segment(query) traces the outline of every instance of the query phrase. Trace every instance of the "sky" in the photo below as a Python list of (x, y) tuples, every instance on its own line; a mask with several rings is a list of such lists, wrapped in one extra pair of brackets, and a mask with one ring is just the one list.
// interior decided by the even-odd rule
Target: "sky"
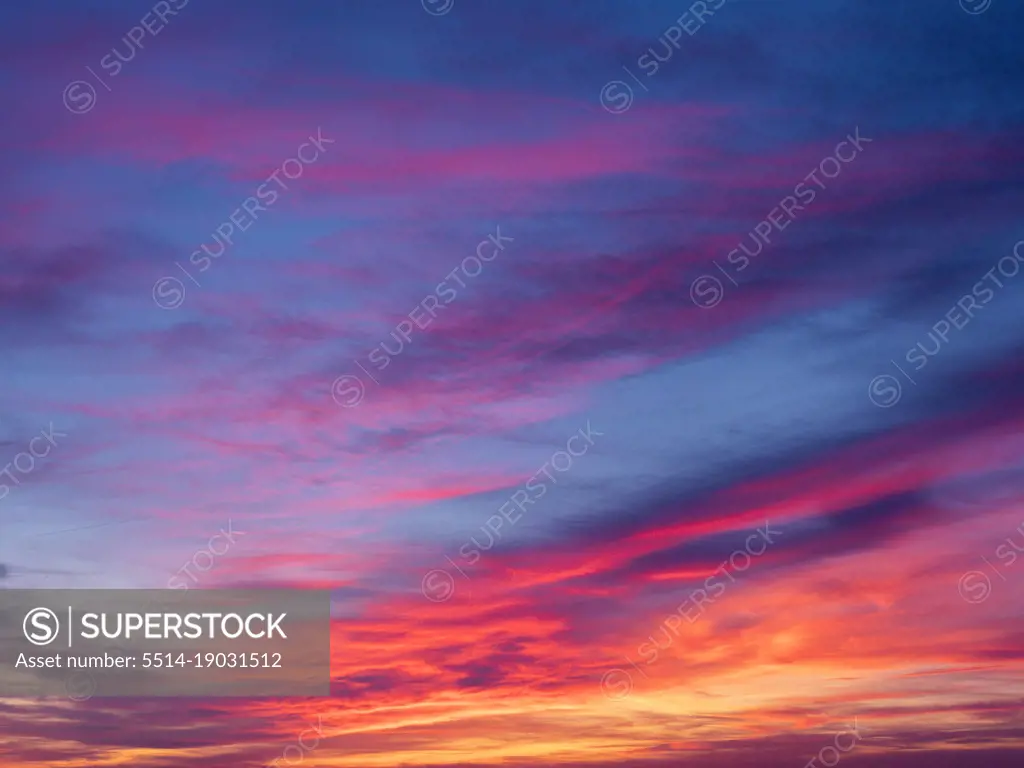
[(330, 589), (331, 697), (302, 699), (0, 698), (0, 762), (7, 768), (250, 768), (277, 763), (345, 767), (722, 766), (1012, 766), (1024, 752), (1024, 198), (1023, 5), (1009, 0), (576, 2), (539, 0), (39, 1), (0, 8), (0, 359), (0, 588)]

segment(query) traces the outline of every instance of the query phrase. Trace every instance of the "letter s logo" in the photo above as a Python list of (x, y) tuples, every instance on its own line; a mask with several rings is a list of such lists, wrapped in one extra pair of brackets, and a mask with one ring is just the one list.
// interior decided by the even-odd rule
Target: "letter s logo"
[(54, 612), (47, 608), (35, 608), (26, 615), (23, 624), (23, 629), (26, 639), (33, 644), (39, 646), (47, 645), (55, 640), (59, 632), (60, 623), (58, 618)]

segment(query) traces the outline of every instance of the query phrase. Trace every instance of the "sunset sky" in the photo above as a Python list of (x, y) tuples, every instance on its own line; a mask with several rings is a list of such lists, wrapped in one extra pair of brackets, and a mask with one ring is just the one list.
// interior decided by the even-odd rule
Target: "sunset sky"
[(4, 768), (256, 768), (274, 763), (353, 768), (760, 766), (834, 765), (903, 768), (1022, 765), (1024, 732), (1024, 5), (1014, 0), (680, 0), (236, 0), (36, 0), (0, 8), (0, 588), (311, 588), (332, 590), (332, 697), (316, 699), (0, 698), (0, 765)]

